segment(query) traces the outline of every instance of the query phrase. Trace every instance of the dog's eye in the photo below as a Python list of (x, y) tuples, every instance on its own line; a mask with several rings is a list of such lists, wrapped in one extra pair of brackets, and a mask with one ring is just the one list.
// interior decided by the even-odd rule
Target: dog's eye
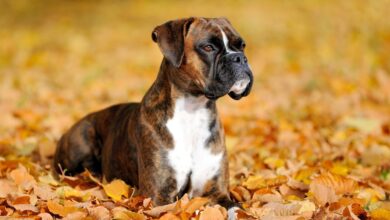
[(211, 45), (205, 45), (204, 47), (203, 45), (203, 50), (207, 52), (211, 52), (214, 51), (214, 47)]
[(241, 45), (241, 49), (244, 50), (246, 46), (247, 45), (243, 42)]
[(246, 46), (245, 42), (240, 42), (238, 46), (239, 51), (240, 50), (244, 50)]

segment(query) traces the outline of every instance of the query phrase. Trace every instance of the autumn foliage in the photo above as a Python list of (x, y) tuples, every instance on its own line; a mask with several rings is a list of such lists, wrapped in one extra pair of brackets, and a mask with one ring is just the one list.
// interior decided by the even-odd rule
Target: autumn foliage
[(92, 175), (87, 171), (76, 177), (61, 175), (57, 178), (53, 177), (50, 164), (56, 142), (64, 131), (86, 113), (120, 102), (139, 101), (155, 78), (162, 57), (157, 47), (150, 38), (150, 32), (157, 25), (169, 19), (193, 15), (204, 16), (227, 16), (246, 40), (248, 58), (255, 76), (253, 92), (247, 97), (237, 102), (223, 97), (217, 104), (225, 129), (230, 166), (230, 194), (234, 200), (241, 203), (244, 209), (238, 213), (239, 219), (390, 219), (390, 36), (389, 1), (227, 1), (223, 3), (208, 1), (184, 2), (66, 1), (59, 3), (48, 1), (35, 2), (16, 0), (0, 2), (0, 216), (46, 219), (224, 219), (227, 215), (225, 208), (209, 203), (207, 198), (189, 198), (185, 196), (174, 203), (164, 206), (154, 206), (150, 199), (137, 194), (135, 189), (118, 180), (108, 183)]

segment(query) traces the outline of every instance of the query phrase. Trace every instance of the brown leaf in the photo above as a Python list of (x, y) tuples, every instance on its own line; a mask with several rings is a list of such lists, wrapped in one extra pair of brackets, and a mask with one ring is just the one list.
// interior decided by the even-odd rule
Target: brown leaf
[(104, 220), (108, 220), (111, 219), (109, 210), (106, 208), (102, 206), (100, 206), (96, 207), (88, 208), (89, 215), (94, 219)]
[(251, 199), (251, 195), (249, 191), (244, 187), (240, 186), (236, 186), (238, 187), (233, 188), (230, 192), (236, 200), (240, 202), (245, 201), (247, 201)]
[(318, 183), (313, 181), (310, 185), (310, 192), (313, 196), (315, 200), (315, 201), (318, 205), (323, 206), (328, 203), (336, 202), (337, 201), (339, 197), (337, 196), (335, 190), (330, 187), (326, 185)]
[(194, 212), (204, 205), (210, 201), (208, 200), (210, 199), (201, 197), (197, 197), (189, 201), (189, 203), (184, 207), (184, 211), (192, 215)]
[(160, 218), (158, 219), (163, 220), (181, 220), (180, 218), (175, 215), (171, 213), (167, 213), (165, 214)]
[(199, 220), (207, 220), (211, 219), (216, 220), (223, 220), (224, 218), (223, 214), (221, 213), (220, 209), (216, 208), (217, 207), (213, 207), (207, 206), (204, 211), (202, 211), (200, 215)]
[(53, 217), (48, 213), (41, 213), (37, 215), (42, 219), (40, 220), (53, 220)]
[(323, 206), (327, 203), (331, 203), (337, 201), (339, 197), (336, 195), (340, 194), (351, 193), (357, 189), (357, 183), (353, 180), (348, 178), (333, 174), (328, 172), (321, 175), (314, 179), (310, 184), (310, 192), (313, 196), (315, 200), (318, 204)]
[(38, 208), (33, 205), (29, 204), (18, 204), (16, 205), (12, 205), (12, 207), (16, 209), (18, 211), (22, 212), (26, 211), (30, 211), (35, 213), (39, 212)]
[(58, 195), (53, 192), (53, 191), (48, 185), (40, 184), (35, 186), (34, 187), (34, 194), (40, 198), (40, 199), (45, 200), (47, 200), (45, 201), (53, 199)]
[(25, 167), (21, 165), (18, 165), (20, 166), (16, 169), (11, 171), (10, 174), (11, 179), (19, 186), (21, 186), (25, 189), (31, 189), (36, 183), (36, 181), (32, 175), (30, 175)]
[(175, 209), (176, 203), (171, 203), (171, 204), (160, 206), (154, 207), (153, 209), (145, 211), (143, 212), (146, 214), (153, 217), (158, 217), (163, 213), (170, 212), (168, 211), (173, 211)]
[(82, 220), (86, 219), (87, 215), (88, 214), (82, 211), (74, 211), (76, 212), (72, 212), (66, 215), (63, 219), (64, 220)]
[(0, 198), (5, 198), (9, 195), (16, 192), (17, 191), (17, 187), (16, 187), (15, 183), (7, 179), (0, 179)]

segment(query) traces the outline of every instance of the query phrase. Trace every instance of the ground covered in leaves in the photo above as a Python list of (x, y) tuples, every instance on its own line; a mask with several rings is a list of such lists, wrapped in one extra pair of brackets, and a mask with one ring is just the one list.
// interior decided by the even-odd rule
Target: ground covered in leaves
[(173, 204), (155, 207), (149, 199), (136, 194), (133, 188), (118, 180), (106, 184), (86, 172), (76, 177), (62, 175), (58, 180), (52, 177), (50, 163), (58, 138), (74, 122), (87, 113), (115, 103), (139, 100), (153, 81), (162, 57), (156, 45), (150, 40), (150, 33), (154, 26), (172, 18), (196, 15), (228, 17), (247, 42), (247, 54), (255, 76), (255, 86), (250, 96), (238, 102), (223, 98), (218, 105), (226, 133), (226, 143), (230, 157), (230, 190), (232, 198), (242, 204), (245, 211), (238, 214), (241, 219), (390, 219), (390, 22), (388, 18), (390, 2), (386, 0), (366, 1), (225, 1), (223, 5), (217, 2), (163, 2), (143, 3), (120, 1), (100, 2), (78, 1), (66, 1), (59, 3), (48, 1), (35, 2), (16, 0), (0, 2), (0, 216), (46, 219), (62, 218), (69, 219), (224, 219), (227, 211), (218, 206), (209, 204), (207, 198), (183, 198)]

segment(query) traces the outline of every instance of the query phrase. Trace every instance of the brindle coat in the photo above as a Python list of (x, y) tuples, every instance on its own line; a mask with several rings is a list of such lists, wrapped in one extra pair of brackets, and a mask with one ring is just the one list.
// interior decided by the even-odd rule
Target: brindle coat
[(96, 173), (102, 173), (107, 180), (118, 178), (139, 189), (140, 194), (152, 197), (154, 202), (158, 205), (166, 204), (172, 202), (192, 188), (188, 180), (186, 185), (178, 191), (173, 169), (167, 161), (167, 153), (173, 146), (172, 136), (166, 126), (168, 120), (173, 117), (175, 102), (179, 97), (191, 95), (196, 97), (205, 95), (209, 98), (206, 106), (212, 113), (212, 117), (208, 126), (211, 134), (205, 145), (214, 153), (222, 153), (221, 167), (218, 173), (205, 184), (203, 191), (199, 196), (207, 196), (214, 202), (229, 208), (237, 205), (230, 200), (228, 190), (228, 162), (224, 139), (223, 128), (218, 117), (215, 100), (219, 97), (228, 93), (233, 98), (238, 99), (248, 94), (252, 83), (252, 73), (247, 73), (251, 80), (250, 84), (243, 94), (231, 94), (228, 90), (233, 84), (237, 74), (221, 74), (217, 76), (214, 72), (222, 68), (214, 60), (222, 59), (223, 54), (208, 55), (199, 50), (199, 42), (203, 42), (206, 38), (215, 41), (215, 45), (222, 45), (221, 28), (229, 36), (230, 46), (239, 52), (243, 50), (243, 41), (226, 19), (187, 18), (168, 22), (155, 28), (152, 34), (152, 39), (157, 42), (164, 56), (157, 78), (140, 103), (128, 103), (115, 105), (97, 112), (87, 115), (74, 125), (60, 138), (54, 160), (54, 166), (59, 173), (61, 169), (66, 169), (69, 174), (77, 174), (86, 168)]

